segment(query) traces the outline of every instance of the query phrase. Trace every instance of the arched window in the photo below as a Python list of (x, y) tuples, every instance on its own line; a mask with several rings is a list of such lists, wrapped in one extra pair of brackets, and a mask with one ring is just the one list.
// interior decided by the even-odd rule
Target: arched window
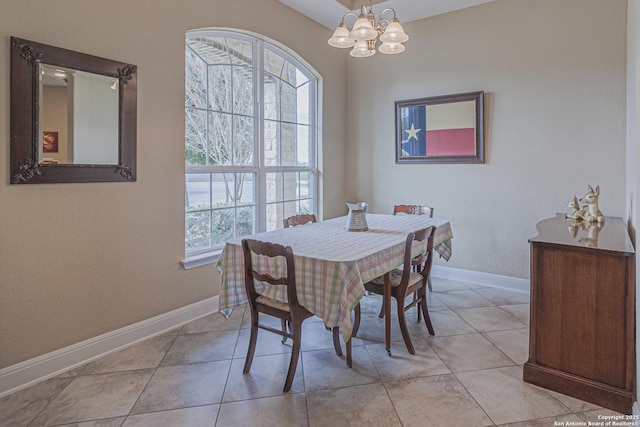
[(303, 213), (317, 213), (317, 118), (318, 78), (314, 72), (292, 53), (262, 39), (242, 33), (223, 30), (197, 30), (186, 33), (185, 52), (185, 153), (186, 163), (185, 250), (188, 258), (200, 254), (216, 254), (229, 238), (281, 228), (284, 217)]

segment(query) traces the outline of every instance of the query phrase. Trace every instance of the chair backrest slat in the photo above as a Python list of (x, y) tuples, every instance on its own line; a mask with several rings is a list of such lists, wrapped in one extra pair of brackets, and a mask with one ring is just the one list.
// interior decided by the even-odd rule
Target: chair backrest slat
[(433, 209), (432, 207), (417, 205), (395, 205), (393, 213), (395, 215), (399, 213), (407, 214), (412, 215), (427, 215), (432, 218), (433, 216)]
[(284, 228), (294, 227), (305, 224), (318, 222), (315, 214), (302, 214), (300, 215), (295, 215), (284, 219), (283, 222)]
[[(287, 296), (290, 307), (298, 307), (300, 306), (297, 296), (297, 292), (295, 276), (295, 265), (292, 247), (272, 243), (249, 239), (242, 239), (242, 245), (244, 258), (245, 272), (245, 288), (248, 298), (254, 301), (259, 295), (256, 289), (255, 280), (265, 282), (275, 286), (286, 286), (287, 290)], [(284, 257), (286, 264), (286, 276), (279, 277), (275, 277), (264, 271), (258, 271), (254, 265), (252, 257), (252, 253), (259, 256), (265, 256), (269, 258)]]

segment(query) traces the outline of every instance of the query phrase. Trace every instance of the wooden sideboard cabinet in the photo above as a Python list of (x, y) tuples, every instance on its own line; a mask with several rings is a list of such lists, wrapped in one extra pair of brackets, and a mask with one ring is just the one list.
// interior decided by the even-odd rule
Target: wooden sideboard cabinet
[(523, 369), (524, 381), (627, 414), (632, 413), (635, 355), (634, 332), (635, 282), (635, 255), (623, 218), (606, 217), (604, 224), (579, 223), (566, 219), (564, 213), (537, 223), (538, 236), (529, 240), (531, 253), (531, 289), (529, 358)]

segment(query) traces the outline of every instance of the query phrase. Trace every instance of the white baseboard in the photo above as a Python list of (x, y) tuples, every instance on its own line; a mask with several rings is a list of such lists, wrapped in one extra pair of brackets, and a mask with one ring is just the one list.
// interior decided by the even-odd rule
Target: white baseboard
[(499, 275), (489, 273), (466, 270), (437, 265), (433, 265), (431, 274), (435, 278), (441, 278), (473, 283), (494, 287), (526, 292), (530, 292), (530, 283), (529, 279), (525, 279)]
[(0, 398), (4, 396), (49, 378), (53, 377), (98, 358), (149, 338), (164, 333), (189, 322), (218, 310), (218, 295), (137, 323), (101, 335), (32, 359), (4, 368), (0, 370)]
[[(87, 363), (98, 358), (149, 338), (163, 333), (218, 310), (218, 295), (190, 305), (84, 341), (8, 367), (0, 370), (0, 398), (4, 396)], [(529, 292), (529, 279), (524, 279), (433, 265), (432, 270), (433, 278), (443, 278), (526, 292)]]

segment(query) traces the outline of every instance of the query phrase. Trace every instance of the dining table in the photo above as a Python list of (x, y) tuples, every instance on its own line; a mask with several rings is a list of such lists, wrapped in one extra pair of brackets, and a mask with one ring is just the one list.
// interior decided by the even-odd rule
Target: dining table
[[(366, 292), (363, 284), (379, 276), (385, 275), (385, 289), (384, 294), (386, 351), (390, 354), (391, 306), (391, 289), (389, 272), (403, 263), (407, 233), (431, 226), (435, 226), (434, 249), (443, 259), (448, 260), (452, 253), (452, 232), (449, 220), (417, 215), (386, 215), (368, 213), (366, 217), (368, 231), (347, 231), (347, 216), (340, 217), (290, 228), (279, 229), (231, 239), (227, 241), (216, 266), (222, 277), (219, 299), (219, 310), (227, 318), (234, 308), (247, 302), (244, 284), (244, 265), (241, 241), (247, 238), (289, 246), (293, 249), (298, 299), (305, 308), (322, 319), (327, 327), (341, 327), (344, 341), (349, 343), (353, 328), (352, 311)], [(287, 299), (284, 287), (263, 284), (257, 290), (265, 296), (286, 303)], [(264, 266), (275, 272), (283, 271), (285, 263), (282, 257), (258, 261), (272, 264)], [(415, 244), (412, 251), (413, 257), (426, 249), (426, 242), (424, 247)]]

